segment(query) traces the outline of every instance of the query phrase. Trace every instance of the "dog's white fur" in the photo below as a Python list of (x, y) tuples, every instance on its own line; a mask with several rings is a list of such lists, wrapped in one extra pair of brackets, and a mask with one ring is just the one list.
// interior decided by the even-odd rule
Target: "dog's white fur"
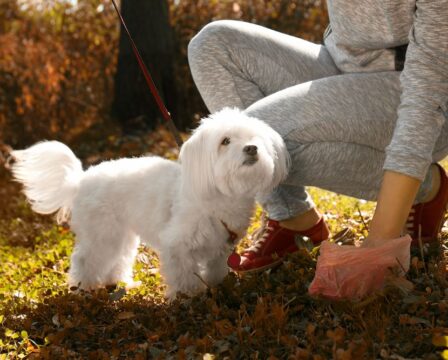
[[(24, 185), (24, 192), (30, 201), (34, 211), (43, 214), (57, 213), (58, 222), (70, 220), (76, 239), (69, 275), (69, 285), (90, 289), (121, 282), (133, 285), (132, 269), (139, 242), (156, 249), (161, 261), (161, 273), (167, 285), (167, 297), (174, 297), (178, 291), (191, 294), (204, 287), (196, 273), (207, 283), (212, 285), (221, 281), (228, 271), (226, 260), (233, 245), (228, 243), (229, 235), (224, 223), (241, 238), (248, 227), (256, 197), (267, 194), (287, 176), (289, 160), (283, 139), (263, 121), (249, 117), (239, 110), (226, 108), (203, 120), (180, 151), (180, 163), (157, 157), (126, 158), (104, 162), (83, 172), (81, 163), (66, 145), (55, 141), (41, 142), (27, 149), (12, 152), (14, 162), (12, 169), (15, 179)], [(247, 148), (251, 145), (257, 147), (257, 154), (248, 154)]]

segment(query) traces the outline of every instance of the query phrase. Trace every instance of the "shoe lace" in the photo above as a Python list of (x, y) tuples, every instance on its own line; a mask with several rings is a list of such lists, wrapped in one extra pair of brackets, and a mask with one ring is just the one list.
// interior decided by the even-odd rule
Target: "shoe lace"
[(419, 238), (421, 235), (421, 225), (416, 217), (418, 216), (414, 207), (412, 207), (409, 214), (406, 222), (405, 227), (403, 230), (404, 234), (409, 234), (414, 237), (418, 236)]
[(270, 233), (270, 232), (275, 229), (271, 226), (268, 226), (268, 219), (267, 215), (264, 211), (261, 217), (261, 223), (259, 227), (255, 230), (254, 231), (251, 237), (252, 237), (253, 243), (250, 247), (245, 250), (248, 252), (254, 252), (256, 253), (260, 251)]
[(405, 225), (405, 229), (404, 230), (408, 233), (412, 233), (416, 230), (414, 229), (415, 225), (415, 209), (412, 207), (409, 214)]

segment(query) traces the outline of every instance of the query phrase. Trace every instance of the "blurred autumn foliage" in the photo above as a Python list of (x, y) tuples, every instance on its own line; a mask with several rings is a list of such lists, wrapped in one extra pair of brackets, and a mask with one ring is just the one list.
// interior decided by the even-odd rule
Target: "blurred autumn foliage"
[[(119, 24), (110, 2), (106, 0), (80, 0), (76, 3), (65, 1), (36, 1), (0, 0), (0, 141), (16, 147), (21, 147), (42, 139), (54, 138), (70, 143), (90, 128), (98, 129), (110, 123), (110, 108), (113, 91), (113, 76), (116, 66)], [(208, 22), (219, 19), (235, 19), (253, 22), (316, 42), (321, 42), (323, 32), (328, 20), (324, 3), (318, 0), (296, 0), (292, 1), (278, 0), (204, 1), (169, 0), (171, 21), (175, 32), (176, 52), (173, 60), (181, 110), (182, 123), (190, 124), (206, 111), (189, 73), (186, 54), (188, 41)]]
[(100, 1), (81, 1), (75, 9), (69, 4), (64, 2), (49, 2), (41, 9), (20, 7), (15, 0), (2, 3), (0, 10), (1, 25), (0, 34), (0, 134), (3, 133), (3, 141), (13, 145), (24, 145), (43, 138), (59, 138), (67, 141), (90, 126), (104, 115), (109, 107), (116, 56), (117, 28), (115, 14), (110, 11), (101, 11), (103, 7)]

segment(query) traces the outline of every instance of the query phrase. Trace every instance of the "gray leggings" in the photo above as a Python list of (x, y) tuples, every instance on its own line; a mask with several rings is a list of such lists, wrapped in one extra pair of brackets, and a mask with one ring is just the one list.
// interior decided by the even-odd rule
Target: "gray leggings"
[[(266, 199), (263, 204), (272, 219), (283, 220), (311, 209), (314, 205), (305, 190), (305, 186), (314, 186), (362, 199), (375, 200), (381, 184), (386, 147), (390, 142), (395, 125), (401, 90), (398, 72), (393, 71), (376, 73), (340, 73), (325, 47), (255, 25), (236, 21), (217, 21), (206, 26), (190, 43), (188, 50), (190, 68), (195, 82), (210, 112), (214, 112), (226, 106), (237, 107), (268, 123), (284, 138), (292, 160), (292, 166), (288, 179)], [(417, 202), (428, 192), (431, 182), (429, 171), (417, 196)]]

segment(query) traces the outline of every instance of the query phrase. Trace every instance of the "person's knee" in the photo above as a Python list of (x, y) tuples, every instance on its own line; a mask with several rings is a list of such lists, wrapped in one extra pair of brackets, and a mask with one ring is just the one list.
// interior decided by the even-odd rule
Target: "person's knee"
[(290, 127), (290, 121), (283, 121), (283, 119), (279, 117), (278, 113), (274, 110), (274, 111), (268, 106), (257, 106), (260, 104), (253, 104), (244, 110), (245, 114), (251, 117), (256, 118), (264, 122), (277, 132), (286, 141), (286, 137), (291, 130)]
[(229, 42), (225, 40), (235, 34), (237, 21), (229, 20), (219, 20), (210, 23), (201, 29), (199, 33), (194, 36), (190, 41), (188, 45), (188, 57), (190, 62), (202, 56), (216, 51), (221, 48), (224, 48)]

